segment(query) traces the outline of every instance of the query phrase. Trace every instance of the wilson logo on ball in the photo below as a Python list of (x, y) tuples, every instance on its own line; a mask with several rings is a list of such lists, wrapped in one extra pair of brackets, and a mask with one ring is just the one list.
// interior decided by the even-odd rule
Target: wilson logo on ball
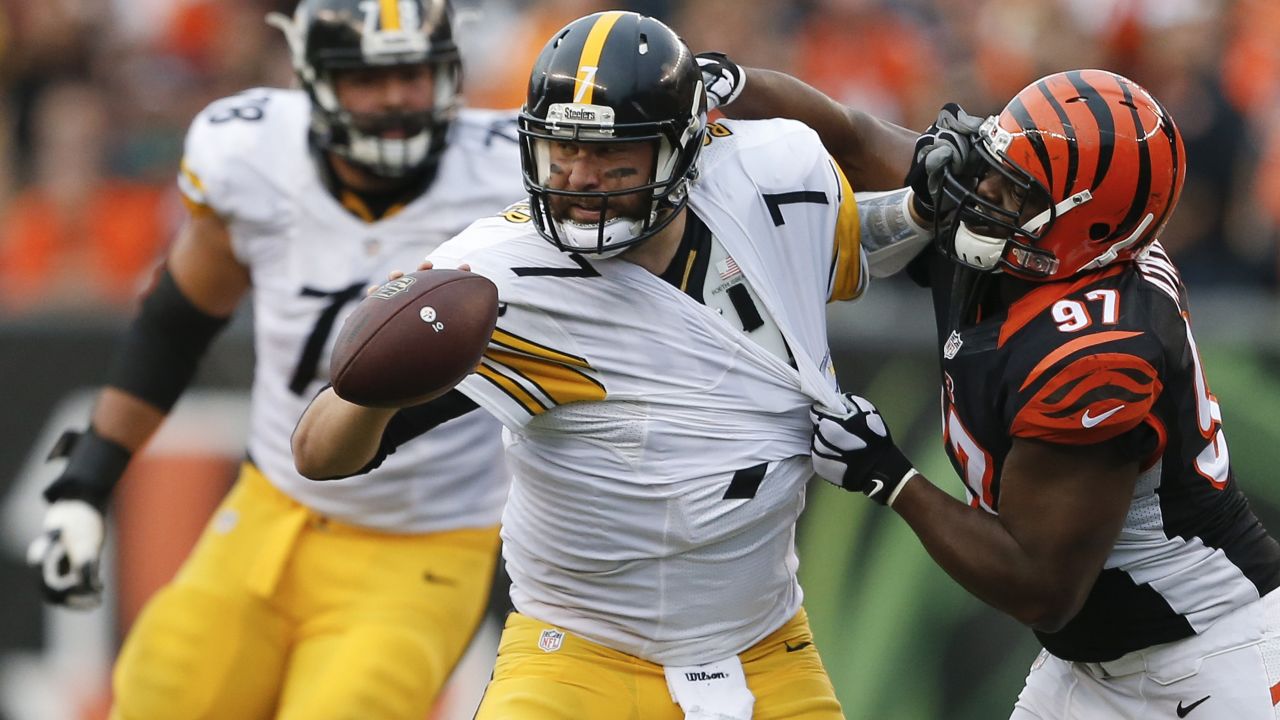
[(417, 281), (414, 277), (406, 275), (406, 276), (387, 282), (376, 290), (370, 297), (387, 300), (404, 291)]

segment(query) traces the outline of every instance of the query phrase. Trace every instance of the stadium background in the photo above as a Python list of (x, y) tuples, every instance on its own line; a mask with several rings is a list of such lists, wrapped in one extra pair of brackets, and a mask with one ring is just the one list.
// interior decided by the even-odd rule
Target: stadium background
[[(87, 416), (87, 391), (100, 383), (113, 342), (183, 212), (172, 185), (185, 125), (210, 100), (254, 85), (290, 83), (283, 41), (260, 21), (265, 10), (291, 10), (289, 0), (0, 0), (0, 510), (0, 720), (75, 720), (104, 717), (107, 670), (121, 632), (149, 592), (170, 574), (234, 472), (244, 432), (244, 393), (252, 363), (247, 317), (239, 317), (206, 360), (195, 390), (123, 485), (117, 504), (108, 607), (87, 616), (44, 609), (20, 559), (41, 515), (37, 492), (49, 476), (38, 459), (58, 430)], [(975, 113), (995, 112), (1007, 97), (1034, 77), (1069, 67), (1096, 66), (1123, 72), (1148, 87), (1171, 108), (1187, 138), (1190, 172), (1182, 204), (1165, 238), (1191, 287), (1196, 329), (1212, 389), (1222, 403), (1235, 470), (1265, 524), (1280, 532), (1280, 429), (1274, 409), (1280, 397), (1280, 230), (1280, 4), (1272, 0), (729, 0), (456, 0), (471, 105), (518, 106), (530, 63), (545, 38), (574, 16), (618, 6), (655, 14), (672, 23), (695, 50), (722, 49), (741, 61), (790, 71), (844, 101), (914, 128), (923, 128), (943, 101), (953, 98)], [(850, 719), (1001, 718), (1010, 705), (1037, 648), (1029, 632), (970, 598), (934, 566), (902, 522), (858, 499), (816, 482), (799, 533), (802, 581), (817, 640)], [(833, 346), (844, 385), (876, 399), (925, 473), (959, 490), (940, 448), (929, 308), (923, 295), (893, 280), (877, 284), (865, 301), (832, 309)], [(463, 718), (485, 670), (480, 660), (438, 716)]]

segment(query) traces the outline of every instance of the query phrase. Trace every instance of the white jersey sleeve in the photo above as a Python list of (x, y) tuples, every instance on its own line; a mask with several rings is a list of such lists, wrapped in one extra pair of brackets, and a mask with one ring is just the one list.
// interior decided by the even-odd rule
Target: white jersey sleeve
[[(852, 187), (836, 162), (829, 155), (815, 132), (799, 122), (782, 119), (751, 121), (724, 120), (710, 125), (701, 165), (702, 179), (696, 184), (721, 207), (734, 207), (740, 214), (736, 221), (751, 236), (785, 235), (808, 245), (826, 264), (826, 295), (829, 300), (854, 300), (865, 290), (867, 282), (857, 201)], [(744, 202), (744, 196), (755, 195), (754, 202)]]

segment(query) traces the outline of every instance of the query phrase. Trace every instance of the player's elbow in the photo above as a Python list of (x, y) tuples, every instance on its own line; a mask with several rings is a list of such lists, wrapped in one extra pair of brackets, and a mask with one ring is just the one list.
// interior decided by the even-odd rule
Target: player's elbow
[(339, 479), (354, 474), (361, 468), (360, 464), (352, 467), (353, 461), (343, 453), (332, 443), (323, 441), (311, 427), (304, 423), (298, 426), (291, 439), (291, 446), (296, 471), (302, 476), (316, 481)]
[(311, 432), (303, 426), (299, 426), (295, 431), (291, 440), (291, 446), (295, 467), (299, 474), (309, 479), (320, 480), (334, 476), (331, 467), (335, 460), (330, 453), (325, 453), (323, 443), (316, 442)]
[(1013, 614), (1019, 621), (1037, 631), (1047, 633), (1060, 632), (1082, 609), (1087, 592), (1077, 592), (1073, 589), (1063, 588), (1050, 584), (1030, 598)]

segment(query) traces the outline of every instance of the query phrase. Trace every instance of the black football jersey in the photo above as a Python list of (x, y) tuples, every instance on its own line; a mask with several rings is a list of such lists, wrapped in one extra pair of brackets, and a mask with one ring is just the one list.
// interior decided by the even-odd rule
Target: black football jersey
[(1135, 261), (1064, 281), (1037, 285), (1010, 303), (988, 300), (969, 305), (974, 311), (957, 321), (957, 303), (965, 303), (967, 281), (939, 254), (920, 258), (915, 271), (927, 271), (938, 321), (943, 387), (944, 442), (953, 466), (963, 480), (971, 506), (998, 514), (1002, 465), (1015, 436), (1074, 446), (1113, 441), (1140, 460), (1141, 472), (1122, 532), (1080, 613), (1057, 633), (1036, 633), (1046, 649), (1063, 660), (1100, 661), (1202, 632), (1220, 617), (1280, 586), (1280, 546), (1263, 530), (1234, 481), (1218, 403), (1209, 390), (1191, 331), (1186, 295), (1177, 271), (1157, 244)]

